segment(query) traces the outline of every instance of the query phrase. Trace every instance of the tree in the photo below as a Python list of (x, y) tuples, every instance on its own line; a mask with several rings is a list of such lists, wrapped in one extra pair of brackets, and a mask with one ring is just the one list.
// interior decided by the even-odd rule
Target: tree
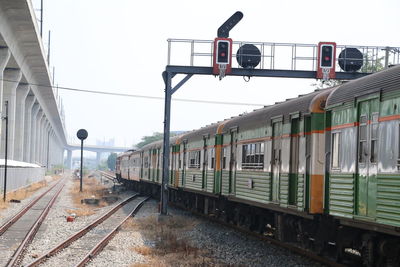
[(321, 79), (320, 79), (315, 82), (316, 83), (311, 84), (311, 86), (315, 86), (317, 88), (315, 89), (320, 89), (333, 87), (338, 86), (344, 83), (343, 82), (342, 80), (329, 80), (325, 81)]
[[(363, 65), (360, 70), (361, 73), (372, 73), (377, 72), (384, 69), (384, 66), (382, 62), (384, 58), (385, 57), (380, 57), (375, 59), (374, 56), (367, 52), (362, 56), (364, 57), (363, 61)], [(314, 83), (310, 85), (314, 86), (318, 89), (320, 89), (332, 87), (341, 85), (345, 81), (339, 80), (329, 80), (325, 81), (321, 80), (318, 80)]]
[(107, 165), (110, 170), (115, 171), (116, 163), (117, 154), (115, 153), (111, 153), (108, 158), (107, 161)]
[(369, 53), (365, 53), (364, 56), (364, 63), (360, 71), (361, 72), (377, 72), (384, 69), (384, 66), (382, 62), (384, 58), (383, 56), (378, 58), (374, 58), (374, 55), (372, 55)]

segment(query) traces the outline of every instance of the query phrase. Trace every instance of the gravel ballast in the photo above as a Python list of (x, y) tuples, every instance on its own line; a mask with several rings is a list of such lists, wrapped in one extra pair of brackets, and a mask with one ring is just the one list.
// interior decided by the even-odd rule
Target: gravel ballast
[[(125, 224), (104, 249), (90, 262), (89, 266), (103, 267), (118, 266), (134, 267), (153, 266), (321, 266), (321, 265), (296, 254), (225, 226), (194, 216), (189, 213), (169, 207), (169, 216), (159, 217), (158, 202), (154, 200), (148, 200), (143, 206), (136, 216)], [(67, 222), (66, 217), (70, 215), (66, 210), (74, 210), (74, 205), (70, 193), (74, 181), (71, 177), (55, 203), (39, 231), (35, 239), (29, 247), (23, 261), (23, 265), (28, 264), (94, 220), (113, 207), (116, 203), (102, 208), (93, 207), (95, 214), (88, 216), (77, 216), (73, 222)], [(69, 258), (61, 258), (59, 260), (51, 259), (39, 266), (65, 266)], [(13, 214), (30, 199), (26, 199), (15, 208), (11, 205), (3, 214)], [(119, 194), (120, 201), (134, 192), (125, 191)], [(79, 249), (79, 243), (75, 244), (73, 249)], [(46, 189), (42, 187), (35, 195)]]
[[(157, 249), (157, 242), (164, 242), (168, 244), (169, 240), (162, 240), (164, 237), (154, 236), (141, 228), (147, 228), (146, 224), (157, 223), (158, 219), (158, 202), (151, 200), (145, 204), (133, 220), (137, 220), (138, 227), (126, 227), (122, 229), (102, 252), (92, 260), (89, 266), (107, 267), (111, 262), (118, 266), (211, 266), (321, 266), (321, 265), (291, 252), (253, 237), (202, 218), (195, 217), (188, 213), (173, 208), (169, 209), (170, 216), (162, 220), (175, 220), (178, 243), (182, 241), (185, 247), (180, 254), (179, 246), (172, 242), (172, 246), (177, 246), (177, 251), (170, 251), (169, 255)], [(155, 227), (166, 227), (168, 224)], [(142, 248), (149, 248), (150, 252)], [(153, 218), (154, 220), (145, 219)]]

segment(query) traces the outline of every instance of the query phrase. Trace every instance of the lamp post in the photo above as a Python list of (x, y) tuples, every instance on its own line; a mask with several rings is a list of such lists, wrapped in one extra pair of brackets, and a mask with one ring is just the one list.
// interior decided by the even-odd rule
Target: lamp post
[(80, 192), (82, 192), (82, 188), (83, 174), (83, 142), (88, 136), (88, 132), (84, 129), (80, 129), (79, 131), (78, 129), (77, 136), (79, 140), (80, 138), (81, 142), (81, 154), (80, 171)]

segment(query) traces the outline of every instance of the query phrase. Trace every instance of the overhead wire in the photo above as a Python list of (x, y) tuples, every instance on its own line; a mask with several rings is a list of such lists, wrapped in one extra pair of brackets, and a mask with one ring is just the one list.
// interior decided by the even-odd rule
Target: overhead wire
[[(55, 88), (63, 90), (79, 92), (88, 93), (108, 95), (117, 96), (140, 98), (159, 100), (164, 100), (164, 97), (151, 96), (145, 95), (130, 94), (122, 93), (118, 93), (103, 91), (99, 91), (91, 90), (76, 88), (60, 86), (43, 85), (39, 84), (31, 83), (23, 83), (25, 84), (33, 86)], [(196, 103), (213, 104), (234, 105), (239, 106), (237, 105), (244, 106), (254, 106), (261, 107), (266, 105), (264, 104), (249, 103), (237, 102), (214, 101), (210, 100), (188, 99), (181, 98), (172, 98), (172, 101), (187, 102)], [(20, 81), (11, 80), (0, 78), (0, 80), (4, 81), (9, 82), (19, 83)]]

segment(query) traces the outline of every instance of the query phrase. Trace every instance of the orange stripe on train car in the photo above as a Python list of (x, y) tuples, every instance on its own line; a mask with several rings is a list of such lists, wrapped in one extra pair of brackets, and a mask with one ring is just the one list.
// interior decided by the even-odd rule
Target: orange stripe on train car
[(352, 122), (354, 123), (348, 123), (340, 125), (338, 125), (326, 128), (326, 131), (330, 131), (340, 129), (352, 127), (358, 126), (358, 123), (356, 122)]
[(396, 120), (400, 119), (400, 115), (399, 114), (397, 115), (393, 115), (382, 117), (379, 118), (378, 121), (381, 122), (385, 121)]
[(310, 193), (310, 213), (313, 214), (318, 214), (323, 213), (323, 187), (324, 175), (311, 174)]

